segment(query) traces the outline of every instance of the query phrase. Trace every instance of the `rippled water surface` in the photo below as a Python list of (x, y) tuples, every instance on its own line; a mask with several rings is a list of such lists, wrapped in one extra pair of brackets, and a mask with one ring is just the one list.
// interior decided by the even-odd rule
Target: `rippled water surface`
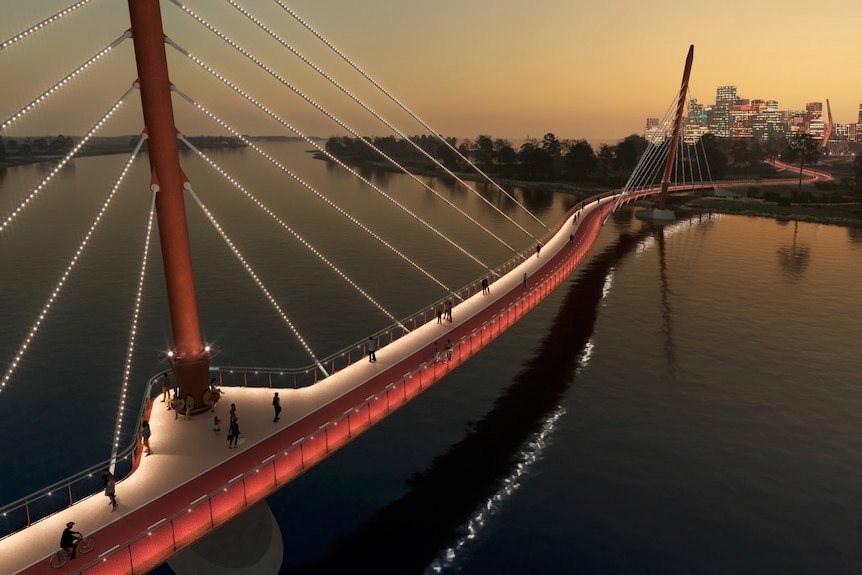
[[(365, 573), (858, 573), (862, 567), (862, 489), (862, 434), (859, 427), (862, 320), (858, 312), (862, 281), (862, 233), (843, 228), (729, 216), (690, 217), (662, 229), (650, 229), (626, 209), (609, 219), (588, 261), (538, 308), (462, 367), (417, 399), (269, 499), (285, 536), (285, 572), (332, 572), (331, 565), (359, 565)], [(0, 490), (9, 500), (108, 455), (131, 307), (126, 292), (134, 289), (147, 196), (143, 184), (115, 203), (101, 242), (95, 241), (20, 370), (0, 397), (0, 420), (14, 442), (0, 451), (3, 467), (23, 467), (22, 474), (0, 478)], [(73, 213), (94, 214), (124, 158), (78, 159), (47, 199), (30, 210), (41, 215), (41, 228), (15, 224), (0, 241), (0, 309), (7, 325), (0, 337), (5, 369), (87, 228)], [(325, 354), (348, 345), (387, 323), (258, 219), (253, 207), (230, 209), (221, 180), (189, 160), (195, 191), (216, 211), (290, 308), (315, 348)], [(204, 337), (224, 346), (217, 363), (293, 365), (307, 361), (200, 217), (190, 209)], [(441, 293), (399, 264), (371, 257), (373, 244), (329, 223), (332, 218), (309, 198), (252, 164), (245, 152), (226, 152), (221, 159), (278, 207), (283, 219), (321, 245), (401, 316), (431, 304)], [(415, 224), (396, 216), (359, 186), (306, 156), (303, 176), (356, 210), (456, 288), (481, 275), (481, 270)], [(386, 174), (375, 179), (495, 265), (508, 257), (508, 250), (439, 209), (426, 192), (406, 188), (401, 176)], [(145, 308), (134, 388), (159, 367), (158, 354), (170, 340), (158, 259)], [(468, 208), (520, 249), (532, 241), (473, 197), (445, 187), (444, 194)], [(517, 192), (546, 222), (556, 223), (573, 203), (571, 197)], [(37, 166), (9, 172), (0, 182), (0, 201), (5, 212), (39, 175)], [(542, 229), (487, 189), (484, 194), (536, 235)], [(73, 430), (85, 446), (72, 455), (63, 445)]]

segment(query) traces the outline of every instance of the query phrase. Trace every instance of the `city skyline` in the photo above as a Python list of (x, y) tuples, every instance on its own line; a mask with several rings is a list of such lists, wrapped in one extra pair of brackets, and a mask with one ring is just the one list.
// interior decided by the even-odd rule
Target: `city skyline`
[[(853, 26), (862, 19), (862, 6), (826, 0), (811, 15), (808, 2), (724, 3), (719, 11), (672, 0), (651, 7), (631, 0), (584, 7), (557, 0), (459, 3), (443, 0), (431, 7), (387, 0), (359, 3), (300, 0), (288, 6), (439, 133), (469, 139), (481, 134), (516, 140), (554, 132), (559, 139), (615, 140), (643, 131), (643, 118), (661, 116), (677, 93), (688, 44), (696, 45), (690, 95), (703, 103), (712, 100), (716, 86), (735, 85), (745, 97), (777, 100), (783, 110), (803, 110), (807, 102), (830, 100), (835, 123), (856, 123), (862, 93), (851, 74), (861, 43)], [(129, 25), (126, 1), (95, 0), (64, 20), (27, 40), (0, 51), (0, 69), (8, 79), (0, 89), (5, 119), (79, 64), (115, 39)], [(269, 107), (308, 135), (325, 137), (346, 132), (257, 69), (171, 3), (164, 0), (165, 34), (217, 69)], [(230, 4), (188, 0), (187, 5), (324, 106), (364, 135), (389, 135), (387, 128), (340, 95), (327, 92), (319, 76), (264, 34)], [(134, 78), (131, 42), (127, 42), (70, 86), (70, 96), (47, 103), (39, 118), (0, 132), (5, 138), (25, 133), (80, 133), (87, 128), (69, 115), (97, 118)], [(407, 134), (424, 133), (424, 128), (380, 101), (380, 96), (273, 2), (234, 2), (254, 15)], [(170, 48), (171, 79), (182, 90), (212, 110), (230, 109), (244, 133), (291, 135), (249, 105), (240, 111), (236, 95), (213, 81)], [(1, 41), (70, 5), (72, 0), (9, 1), (0, 30)], [(177, 127), (186, 134), (214, 132), (207, 118), (190, 118), (176, 97)], [(128, 112), (109, 129), (110, 134), (140, 131), (140, 114)], [(803, 29), (800, 42), (787, 40)]]

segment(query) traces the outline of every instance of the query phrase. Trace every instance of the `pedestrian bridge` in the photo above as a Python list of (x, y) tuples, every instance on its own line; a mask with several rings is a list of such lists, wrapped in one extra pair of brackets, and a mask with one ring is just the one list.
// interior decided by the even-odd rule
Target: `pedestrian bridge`
[[(150, 380), (141, 415), (150, 421), (152, 456), (143, 456), (140, 443), (127, 450), (124, 462), (134, 470), (117, 484), (118, 509), (112, 511), (101, 491), (77, 499), (72, 479), (5, 508), (6, 532), (22, 521), (24, 528), (0, 540), (0, 556), (8, 573), (56, 573), (48, 564), (48, 557), (58, 549), (59, 536), (68, 520), (77, 523), (74, 528), (97, 538), (94, 551), (64, 566), (63, 573), (142, 573), (155, 568), (305, 472), (419, 394), (484, 347), (544, 299), (578, 266), (592, 247), (617, 196), (592, 199), (571, 212), (543, 242), (541, 253), (525, 252), (506, 266), (490, 285), (490, 294), (483, 294), (479, 281), (453, 310), (453, 319), (438, 323), (435, 313), (427, 313), (409, 333), (383, 335), (373, 364), (363, 358), (361, 352), (345, 355), (341, 367), (332, 360), (330, 376), (308, 385), (315, 376), (312, 369), (302, 374), (306, 381), (271, 369), (213, 368), (226, 392), (213, 411), (183, 419), (161, 402), (161, 373)], [(234, 403), (244, 444), (235, 449), (228, 449), (226, 431), (230, 405)], [(36, 515), (40, 499), (67, 499), (67, 508), (42, 518)], [(283, 410), (279, 422), (273, 422), (272, 389), (278, 390)], [(435, 343), (443, 350), (447, 339), (453, 342), (451, 361), (445, 354), (434, 355)], [(213, 414), (223, 419), (221, 435), (212, 432)], [(97, 481), (100, 470), (77, 476), (77, 481)], [(629, 197), (634, 200), (657, 191)]]

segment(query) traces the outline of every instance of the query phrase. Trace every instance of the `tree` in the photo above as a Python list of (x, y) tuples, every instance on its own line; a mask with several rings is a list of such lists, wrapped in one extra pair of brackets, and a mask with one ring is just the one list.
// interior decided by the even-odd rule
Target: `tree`
[(601, 172), (602, 183), (606, 183), (608, 175), (608, 172), (615, 161), (615, 148), (607, 144), (602, 144), (599, 149), (598, 156), (598, 160)]
[(589, 176), (595, 171), (598, 161), (594, 151), (590, 145), (584, 138), (573, 143), (565, 157), (565, 163), (567, 170), (572, 178), (576, 179), (579, 183), (583, 181), (584, 176)]
[(862, 201), (862, 154), (857, 154), (854, 159), (853, 166), (853, 170), (854, 188), (861, 203)]
[(553, 170), (553, 159), (544, 147), (540, 147), (535, 139), (528, 139), (521, 147), (518, 155), (525, 177), (535, 180), (543, 179), (550, 180)]
[(727, 156), (721, 149), (719, 140), (715, 135), (708, 133), (701, 138), (701, 145), (709, 171), (710, 178), (714, 180), (719, 180), (724, 178), (727, 170), (728, 160)]
[(801, 192), (804, 167), (816, 164), (820, 157), (821, 153), (820, 143), (815, 141), (808, 133), (798, 132), (791, 139), (782, 157), (785, 161), (795, 164), (799, 166), (799, 181), (797, 194)]
[(499, 172), (500, 176), (505, 177), (511, 172), (511, 168), (517, 164), (518, 158), (517, 154), (512, 145), (508, 140), (502, 139), (496, 139), (494, 142), (494, 151), (499, 167)]
[(476, 162), (481, 168), (486, 169), (493, 164), (494, 157), (494, 147), (492, 138), (487, 135), (479, 135), (476, 142)]

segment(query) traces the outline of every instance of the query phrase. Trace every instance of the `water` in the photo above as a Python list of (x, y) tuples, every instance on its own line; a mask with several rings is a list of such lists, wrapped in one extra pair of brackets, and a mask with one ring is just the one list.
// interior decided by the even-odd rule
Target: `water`
[[(436, 386), (269, 499), (285, 537), (285, 573), (324, 573), (350, 569), (378, 573), (578, 573), (858, 573), (860, 564), (862, 441), (858, 425), (862, 396), (857, 386), (862, 360), (855, 351), (862, 336), (862, 322), (857, 313), (862, 237), (852, 229), (728, 216), (694, 217), (657, 232), (624, 211), (610, 219), (590, 258), (571, 278), (522, 321)], [(0, 417), (19, 440), (0, 454), (6, 467), (26, 462), (22, 477), (3, 477), (2, 494), (25, 491), (80, 465), (81, 456), (66, 460), (58, 437), (68, 429), (80, 430), (92, 461), (105, 457), (118, 396), (115, 390), (127, 323), (115, 321), (124, 299), (106, 292), (135, 278), (122, 256), (121, 239), (134, 234), (116, 218), (116, 230), (99, 255), (108, 265), (89, 264), (77, 289), (90, 297), (69, 308), (58, 304), (56, 324), (85, 342), (44, 332), (21, 373), (0, 396)], [(304, 359), (217, 243), (194, 239), (207, 233), (198, 216), (191, 218), (204, 331), (225, 348), (217, 363), (292, 365)], [(312, 314), (302, 303), (320, 300), (336, 283), (290, 252), (248, 208), (220, 212), (248, 235), (244, 240), (265, 275), (282, 284), (299, 322), (316, 326), (309, 337), (322, 354), (363, 338), (370, 326), (387, 323), (342, 291)], [(56, 239), (77, 206), (62, 205), (49, 220), (55, 233), (24, 235), (24, 223), (2, 239), (4, 280), (0, 300), (9, 328), (0, 336), (8, 358), (49, 289), (64, 264), (72, 240)], [(440, 296), (396, 265), (383, 264), (348, 233), (327, 225), (327, 215), (294, 217), (290, 222), (333, 248), (343, 264), (386, 294), (380, 299), (406, 315)], [(376, 218), (429, 265), (458, 286), (481, 274), (356, 187), (308, 157), (303, 166), (322, 189), (336, 188), (365, 217)], [(135, 384), (158, 367), (157, 354), (170, 338), (159, 287), (160, 262), (155, 264)], [(122, 157), (82, 160), (61, 187), (79, 200), (102, 194)], [(467, 234), (452, 215), (435, 213), (427, 194), (404, 185), (402, 176), (390, 175), (376, 179), (419, 206), (440, 224)], [(221, 154), (244, 176), (277, 193), (289, 184), (248, 166), (248, 151)], [(518, 191), (547, 222), (557, 222), (573, 200), (549, 193), (533, 197)], [(185, 168), (208, 205), (226, 202), (227, 192), (194, 166)], [(7, 175), (0, 185), (4, 214), (15, 183), (38, 172), (32, 167)], [(476, 209), (521, 248), (530, 243), (481, 206)], [(115, 209), (131, 215), (148, 200), (141, 185), (135, 196)], [(499, 262), (508, 256), (492, 242), (476, 239), (484, 257)], [(86, 417), (65, 407), (62, 397), (84, 398)], [(282, 213), (290, 218), (302, 190), (293, 190)], [(33, 212), (71, 199), (61, 194), (34, 206)], [(11, 275), (7, 262), (28, 266), (28, 274)], [(443, 189), (461, 202), (473, 202), (458, 191)], [(285, 157), (298, 145), (281, 143)]]

